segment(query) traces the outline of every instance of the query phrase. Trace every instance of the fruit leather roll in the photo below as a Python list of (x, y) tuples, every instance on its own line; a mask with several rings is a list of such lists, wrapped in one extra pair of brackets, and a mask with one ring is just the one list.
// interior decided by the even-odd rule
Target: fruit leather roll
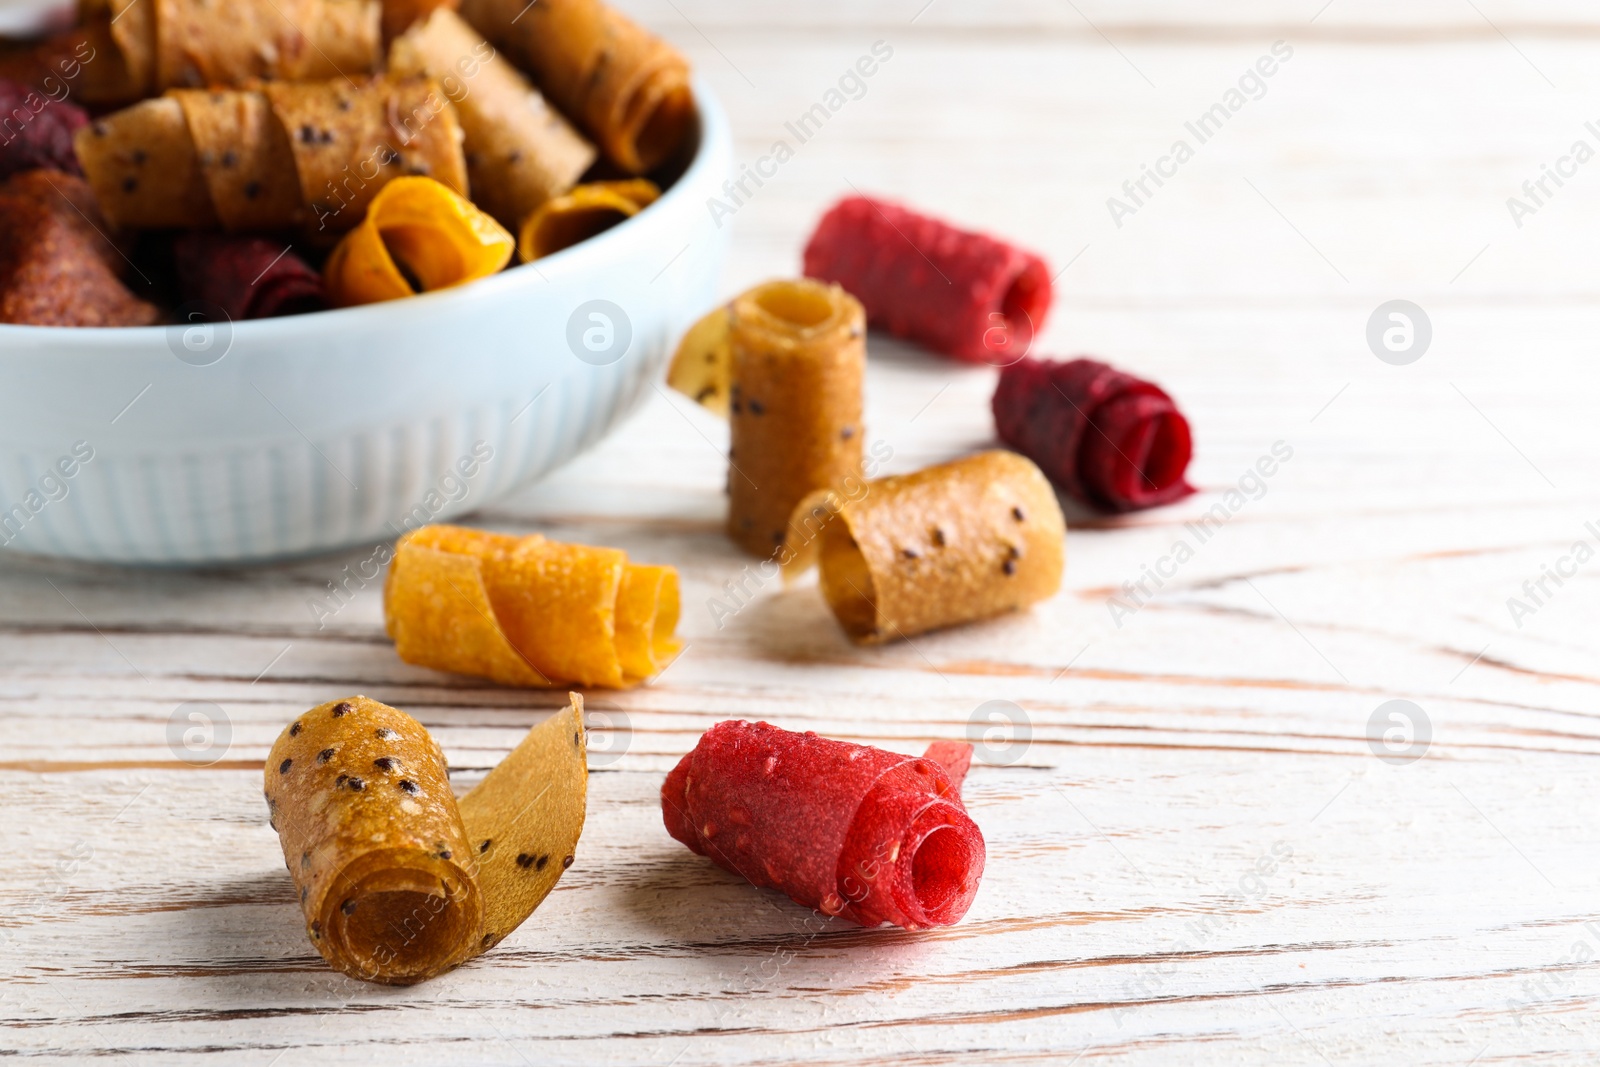
[(120, 278), (128, 263), (105, 234), (105, 225), (88, 184), (78, 177), (58, 171), (38, 169), (21, 172), (0, 183), (0, 323), (47, 326), (142, 326), (157, 322), (158, 309), (131, 293)]
[(633, 565), (621, 550), (565, 544), (536, 535), (512, 536), (448, 526), (427, 526), (399, 540), (385, 584), (385, 623), (402, 660), (436, 669), (483, 676), (509, 686), (549, 687), (572, 683), (618, 688), (635, 685), (660, 671), (680, 647), (673, 635), (680, 612), (678, 577), (674, 568)]
[(382, 58), (380, 31), (381, 4), (373, 0), (188, 0), (80, 0), (80, 32), (95, 49), (95, 61), (85, 64), (84, 98), (99, 104), (125, 103), (172, 88), (241, 86), (257, 80), (310, 81), (339, 77), (359, 78), (378, 69)]
[(673, 47), (599, 0), (540, 0), (534, 5), (521, 0), (465, 0), (461, 11), (468, 21), (528, 71), (545, 94), (587, 131), (613, 163), (632, 174), (648, 172), (669, 158), (683, 141), (692, 122), (694, 109), (687, 59)]
[(136, 228), (220, 228), (235, 232), (299, 228), (339, 232), (358, 226), (370, 201), (389, 180), (402, 175), (428, 175), (465, 195), (468, 182), (455, 110), (431, 79), (378, 77), (355, 83), (342, 79), (327, 82), (265, 85), (261, 90), (178, 90), (101, 118), (77, 132), (75, 148), (103, 210), (114, 224)]
[(887, 922), (910, 930), (949, 925), (962, 919), (976, 894), (986, 858), (983, 836), (960, 802), (960, 789), (971, 752), (970, 745), (936, 744), (921, 758), (785, 730), (763, 722), (727, 721), (712, 727), (669, 774), (662, 788), (663, 819), (670, 835), (753, 885), (782, 891), (800, 904), (871, 927)]
[(967, 361), (1003, 364), (1025, 355), (1036, 333), (1043, 328), (1052, 300), (1052, 278), (1041, 257), (984, 234), (968, 232), (894, 204), (856, 196), (839, 201), (820, 221), (804, 251), (804, 271), (808, 276), (840, 284), (862, 301), (874, 326)]
[(513, 233), (541, 204), (570, 190), (595, 159), (595, 149), (535, 90), (526, 78), (453, 11), (439, 8), (391, 44), (389, 72), (404, 76), (429, 76), (438, 80), (455, 106), (463, 132), (468, 175), (475, 202)]
[(992, 451), (900, 476), (869, 481), (850, 499), (828, 490), (814, 494), (795, 509), (781, 561), (789, 578), (817, 564), (824, 598), (847, 634), (858, 643), (873, 644), (1016, 610), (1053, 595), (1059, 589), (1065, 565), (1065, 523), (1049, 482), (1031, 461), (1008, 451)]
[(325, 703), (296, 718), (276, 740), (264, 769), (264, 794), (312, 943), (332, 967), (355, 978), (389, 984), (411, 984), (436, 976), (497, 944), (531, 914), (571, 863), (584, 821), (587, 774), (581, 699), (574, 693), (567, 708), (535, 728), (480, 784), (457, 802), (442, 751), (420, 722), (403, 712), (360, 695)]
[(1051, 480), (1078, 501), (1105, 512), (1119, 513), (1170, 503), (1194, 493), (1184, 476), (1193, 451), (1190, 425), (1172, 398), (1157, 386), (1094, 360), (1082, 359), (1061, 362), (1025, 359), (1003, 370), (991, 403), (1000, 440), (1035, 460)]
[(840, 288), (802, 279), (771, 282), (751, 290), (734, 300), (728, 309), (730, 454), (728, 535), (745, 551), (768, 558), (780, 547), (794, 506), (813, 491), (837, 486), (861, 470), (865, 321), (861, 304)]
[(274, 240), (257, 237), (235, 237), (206, 232), (187, 232), (173, 242), (173, 265), (183, 303), (198, 302), (219, 310), (231, 321), (281, 316), (319, 310), (325, 307), (321, 277), (303, 260)]

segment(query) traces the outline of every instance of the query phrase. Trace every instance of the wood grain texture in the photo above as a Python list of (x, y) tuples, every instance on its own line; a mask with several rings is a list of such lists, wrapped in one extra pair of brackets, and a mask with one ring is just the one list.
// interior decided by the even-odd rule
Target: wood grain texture
[[(632, 8), (687, 49), (732, 112), (740, 160), (752, 163), (878, 39), (895, 55), (737, 214), (726, 292), (796, 270), (800, 244), (820, 210), (854, 185), (1028, 240), (1060, 270), (1060, 299), (1041, 352), (1091, 352), (1163, 383), (1196, 423), (1195, 499), (1115, 521), (1069, 512), (1068, 587), (1031, 613), (871, 651), (845, 642), (812, 587), (757, 586), (721, 533), (724, 427), (665, 391), (596, 451), (476, 522), (617, 547), (683, 572), (687, 652), (651, 687), (587, 694), (596, 722), (589, 818), (576, 863), (534, 919), (488, 956), (418, 989), (368, 988), (329, 972), (306, 941), (259, 795), (260, 761), (289, 716), (357, 690), (414, 713), (440, 738), (464, 791), (561, 700), (401, 665), (383, 635), (377, 583), (325, 618), (309, 607), (373, 549), (251, 570), (122, 571), (0, 558), (0, 1048), (30, 1062), (648, 1064), (1238, 1063), (1588, 1064), (1600, 1057), (1600, 874), (1592, 757), (1600, 755), (1600, 558), (1546, 589), (1535, 612), (1515, 619), (1506, 605), (1598, 527), (1595, 228), (1600, 162), (1583, 168), (1518, 228), (1505, 203), (1600, 119), (1595, 9), (1572, 0), (1317, 4), (1242, 0), (1201, 16), (1172, 0), (1091, 3), (722, 5), (648, 0)], [(922, 934), (853, 929), (741, 884), (665, 836), (656, 799), (662, 775), (714, 721), (744, 716), (909, 751), (967, 732), (996, 699), (1024, 709), (1032, 740), (984, 746), (966, 789), (991, 853), (983, 890), (961, 926)], [(867, 428), (904, 471), (990, 444), (992, 373), (872, 337)], [(1105, 206), (1280, 38), (1295, 48), (1270, 83), (1119, 228)], [(1408, 368), (1379, 363), (1364, 340), (1372, 309), (1400, 297), (1432, 316), (1433, 348)], [(1402, 766), (1374, 757), (1368, 719), (1388, 699), (1414, 700), (1432, 723), (1426, 757)], [(211, 767), (186, 767), (168, 745), (169, 722), (187, 701), (222, 708), (232, 736)], [(1294, 453), (1203, 545), (1191, 527), (1278, 441)], [(1109, 609), (1183, 538), (1196, 551), (1131, 614)], [(741, 581), (754, 595), (720, 628), (708, 605)]]

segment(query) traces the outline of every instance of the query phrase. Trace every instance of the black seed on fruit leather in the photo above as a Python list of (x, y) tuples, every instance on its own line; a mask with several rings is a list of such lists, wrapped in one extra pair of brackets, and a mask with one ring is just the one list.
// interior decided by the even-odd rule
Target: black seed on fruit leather
[(289, 731), (289, 736), (294, 737), (298, 736), (302, 729), (302, 725), (299, 721), (295, 721), (292, 725)]
[(253, 200), (259, 196), (262, 190), (261, 182), (253, 180), (246, 183), (243, 188), (243, 192), (246, 199)]
[(785, 539), (785, 533), (781, 530), (775, 530), (772, 534), (772, 540), (775, 545), (781, 545)]
[(549, 861), (549, 855), (540, 855), (535, 863), (535, 868), (542, 871)]
[(365, 788), (365, 783), (363, 779), (356, 777), (351, 777), (348, 782), (348, 787), (353, 791), (363, 791)]
[(283, 775), (288, 773), (292, 766), (293, 762), (292, 758), (288, 758), (283, 760), (279, 767), (280, 775)]
[(333, 717), (341, 717), (349, 713), (354, 710), (354, 706), (348, 701), (343, 701), (333, 706), (332, 711)]
[(236, 150), (228, 149), (223, 152), (220, 160), (221, 164), (224, 168), (231, 168), (237, 165), (238, 161), (238, 156)]
[(314, 921), (311, 925), (311, 933), (314, 940), (321, 940), (321, 925), (320, 921)]
[(573, 735), (573, 742), (576, 747), (580, 742), (580, 736), (579, 732), (575, 731)]
[(309, 124), (303, 124), (299, 131), (299, 138), (301, 142), (307, 144), (314, 143), (317, 139), (317, 132), (313, 126)]
[(420, 787), (414, 782), (408, 779), (403, 779), (397, 783), (398, 788), (410, 795), (418, 795), (420, 792)]
[(492, 844), (492, 839), (486, 839), (480, 844), (479, 849), (480, 853), (488, 852)]
[(855, 433), (855, 427), (847, 425), (841, 429), (840, 434), (841, 438), (845, 440), (851, 439)]
[(573, 864), (574, 858), (572, 855), (567, 855), (563, 860), (562, 865), (563, 869), (569, 868)]
[(374, 759), (374, 766), (380, 770), (388, 772), (398, 769), (400, 765), (399, 760), (394, 757), (386, 756)]
[(448, 860), (452, 858), (452, 852), (448, 849), (443, 849), (437, 854), (440, 859)]
[(765, 415), (765, 406), (759, 401), (753, 399), (749, 401), (749, 407), (752, 415), (757, 416)]
[(1011, 513), (1016, 522), (1021, 522), (1025, 521), (1025, 513), (1020, 506), (1015, 506), (1011, 509)]
[(301, 859), (301, 863), (303, 867), (309, 867), (311, 862), (309, 851), (303, 851)]
[(1005, 574), (1010, 576), (1015, 574), (1017, 568), (1015, 559), (1006, 559), (1002, 564), (1002, 569)]
[(532, 865), (534, 858), (528, 854), (522, 853), (517, 856), (515, 861), (519, 867), (526, 869)]
[(121, 184), (122, 191), (126, 193), (132, 193), (138, 188), (138, 180), (133, 177), (126, 177)]
[(324, 765), (332, 759), (336, 752), (335, 748), (330, 747), (323, 750), (316, 756), (316, 763), (319, 765)]
[(340, 774), (335, 781), (335, 788), (342, 788), (349, 779), (348, 774)]
[(343, 914), (348, 916), (356, 910), (356, 902), (352, 899), (345, 899), (341, 905), (341, 910)]
[(492, 946), (497, 941), (497, 935), (493, 933), (486, 933), (482, 939), (482, 945), (487, 948)]
[(931, 540), (935, 547), (944, 547), (946, 543), (946, 537), (942, 528), (935, 526), (931, 532)]
[(380, 727), (375, 732), (375, 736), (381, 740), (396, 740), (399, 736), (397, 732), (387, 727)]
[(147, 153), (143, 149), (137, 148), (131, 154), (131, 159), (134, 165), (143, 165), (148, 159)]
[(903, 556), (909, 560), (914, 560), (920, 558), (920, 553), (915, 549), (910, 547), (906, 547), (901, 550)]

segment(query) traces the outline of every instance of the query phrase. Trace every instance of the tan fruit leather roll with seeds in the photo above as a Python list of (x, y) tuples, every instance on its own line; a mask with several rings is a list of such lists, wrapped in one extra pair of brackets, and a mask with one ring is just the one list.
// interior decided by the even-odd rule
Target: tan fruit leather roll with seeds
[(355, 978), (388, 984), (413, 984), (443, 973), (499, 943), (532, 913), (570, 865), (584, 822), (587, 775), (581, 697), (572, 693), (567, 707), (537, 727), (475, 788), (458, 801), (451, 790), (444, 753), (422, 725), (404, 712), (359, 695), (323, 704), (299, 716), (277, 739), (264, 770), (265, 798), (302, 906), (308, 937), (332, 967)]
[(582, 137), (511, 64), (452, 10), (440, 8), (413, 26), (390, 45), (389, 73), (401, 76), (428, 76), (437, 79), (454, 104), (464, 133), (468, 173), (475, 203), (513, 233), (539, 206), (571, 189), (596, 158), (595, 147)]
[(764, 558), (772, 556), (783, 543), (789, 519), (797, 504), (815, 490), (838, 487), (861, 472), (866, 327), (863, 306), (839, 286), (802, 279), (770, 282), (738, 296), (728, 308), (730, 396), (730, 448), (728, 536), (747, 552)]
[(96, 104), (127, 103), (172, 88), (237, 87), (259, 80), (310, 81), (337, 77), (360, 78), (378, 69), (382, 58), (380, 31), (381, 5), (375, 0), (80, 0), (79, 21), (82, 32), (96, 47), (96, 61), (85, 65), (84, 100)]
[(403, 661), (435, 669), (485, 677), (505, 685), (547, 688), (575, 684), (621, 688), (636, 685), (662, 670), (681, 646), (673, 636), (680, 613), (679, 579), (673, 567), (634, 565), (621, 550), (560, 543), (538, 535), (514, 536), (443, 525), (423, 527), (399, 540), (385, 580), (385, 625)]
[(542, 91), (596, 141), (611, 162), (631, 174), (647, 173), (668, 159), (685, 140), (695, 113), (687, 59), (675, 48), (599, 0), (464, 0), (461, 10), (464, 18), (529, 72)]
[(1065, 569), (1065, 523), (1051, 484), (1031, 461), (1013, 452), (995, 450), (903, 475), (868, 481), (854, 500), (826, 490), (812, 495), (794, 510), (782, 559), (786, 580), (818, 564), (823, 595), (844, 630), (857, 643), (876, 644), (1017, 610), (1056, 594)]
[(372, 197), (392, 178), (415, 173), (433, 177), (465, 196), (468, 188), (461, 132), (453, 107), (433, 80), (380, 77), (353, 84), (341, 78), (330, 82), (266, 85), (260, 90), (178, 90), (93, 121), (75, 134), (76, 152), (105, 215), (116, 226), (136, 229), (221, 227), (231, 232), (300, 229), (341, 232), (358, 226)]

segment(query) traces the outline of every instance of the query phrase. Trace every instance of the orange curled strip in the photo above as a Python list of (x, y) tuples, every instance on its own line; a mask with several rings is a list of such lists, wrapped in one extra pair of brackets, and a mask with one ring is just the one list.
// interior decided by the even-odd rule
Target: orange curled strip
[(401, 985), (424, 981), (494, 947), (530, 916), (573, 862), (585, 819), (587, 772), (582, 699), (571, 693), (566, 707), (533, 729), (476, 787), (458, 800), (451, 788), (444, 753), (422, 724), (404, 712), (359, 695), (325, 703), (300, 714), (277, 738), (264, 769), (264, 797), (301, 905), (307, 937), (333, 968), (361, 980)]
[(528, 216), (521, 228), (518, 246), (520, 258), (526, 262), (550, 255), (588, 239), (632, 217), (660, 197), (660, 189), (646, 178), (629, 180), (597, 182), (576, 186), (565, 194), (547, 201)]
[(514, 240), (505, 229), (463, 197), (439, 182), (425, 177), (402, 177), (387, 183), (370, 204), (363, 222), (341, 240), (324, 267), (324, 279), (329, 298), (336, 305), (346, 306), (391, 300), (463, 284), (499, 272), (511, 258)]
[(622, 688), (636, 685), (661, 671), (681, 646), (674, 636), (680, 611), (679, 578), (672, 567), (635, 565), (621, 550), (566, 544), (535, 535), (519, 537), (443, 525), (423, 527), (399, 540), (385, 586), (385, 624), (402, 660), (435, 669), (487, 677), (506, 686), (555, 687), (572, 684)]

